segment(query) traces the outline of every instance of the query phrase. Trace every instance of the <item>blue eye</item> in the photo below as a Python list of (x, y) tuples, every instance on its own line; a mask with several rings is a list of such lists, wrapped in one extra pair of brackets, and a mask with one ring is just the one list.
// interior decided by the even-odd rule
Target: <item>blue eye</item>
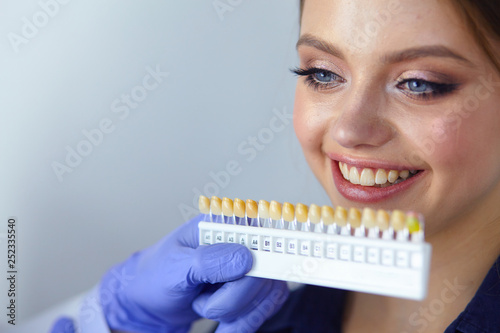
[(438, 97), (452, 92), (458, 88), (458, 84), (450, 83), (440, 83), (432, 82), (420, 79), (405, 79), (399, 82), (398, 82), (397, 86), (406, 94), (415, 98), (424, 99), (428, 99), (434, 97)]
[(411, 80), (407, 82), (408, 88), (411, 91), (417, 92), (421, 93), (428, 90), (430, 88), (426, 81), (419, 80)]
[(304, 76), (306, 80), (304, 81), (315, 90), (328, 90), (336, 87), (345, 81), (342, 77), (331, 71), (319, 68), (313, 68), (302, 69), (298, 68), (292, 70), (292, 72), (299, 76)]
[(336, 77), (336, 75), (330, 72), (324, 71), (319, 71), (313, 74), (313, 75), (316, 80), (322, 83), (329, 83), (333, 81)]

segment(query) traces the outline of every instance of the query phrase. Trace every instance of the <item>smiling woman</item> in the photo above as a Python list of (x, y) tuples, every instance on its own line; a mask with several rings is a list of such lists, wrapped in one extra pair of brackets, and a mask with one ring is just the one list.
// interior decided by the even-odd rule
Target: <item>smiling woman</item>
[[(400, 3), (397, 13), (387, 18), (384, 25), (378, 24), (369, 39), (363, 39), (363, 47), (359, 49), (359, 36), (368, 31), (375, 13), (387, 12), (387, 1), (302, 1), (301, 35), (297, 45), (301, 66), (294, 72), (302, 78), (297, 83), (294, 116), (295, 129), (308, 163), (334, 204), (346, 206), (366, 205), (390, 209), (399, 208), (421, 211), (426, 218), (427, 239), (433, 244), (433, 261), (430, 280), (430, 293), (426, 301), (418, 303), (364, 294), (349, 294), (342, 326), (344, 332), (381, 331), (386, 332), (415, 331), (444, 331), (470, 302), (500, 252), (500, 212), (498, 205), (500, 198), (500, 104), (498, 54), (499, 48), (498, 3), (483, 1), (479, 6), (467, 1), (426, 1)], [(413, 316), (423, 309), (432, 309), (443, 290), (443, 282), (458, 279), (464, 288), (457, 300), (445, 305), (432, 320)], [(454, 327), (476, 310), (470, 309), (455, 322)], [(491, 305), (498, 313), (500, 306), (498, 298)]]
[[(426, 240), (432, 244), (433, 252), (427, 300), (417, 301), (305, 285), (290, 293), (284, 282), (246, 276), (255, 258), (249, 249), (239, 244), (217, 244), (199, 246), (199, 216), (186, 223), (154, 245), (133, 255), (108, 271), (82, 307), (82, 312), (93, 314), (81, 319), (83, 331), (98, 332), (187, 332), (194, 320), (203, 317), (220, 322), (216, 332), (258, 332), (277, 333), (322, 332), (500, 332), (500, 178), (500, 60), (500, 4), (496, 0), (476, 2), (444, 0), (399, 1), (389, 0), (352, 1), (310, 0), (301, 2), (301, 28), (297, 47), (300, 63), (294, 71), (297, 77), (293, 124), (307, 162), (335, 206), (409, 210), (421, 212), (426, 218)], [(205, 197), (204, 214), (220, 214), (222, 204), (218, 198), (209, 205)], [(254, 209), (246, 216), (258, 223), (257, 203), (250, 201), (246, 204)], [(295, 219), (303, 218), (305, 209), (295, 211)], [(62, 332), (56, 324), (53, 333)]]

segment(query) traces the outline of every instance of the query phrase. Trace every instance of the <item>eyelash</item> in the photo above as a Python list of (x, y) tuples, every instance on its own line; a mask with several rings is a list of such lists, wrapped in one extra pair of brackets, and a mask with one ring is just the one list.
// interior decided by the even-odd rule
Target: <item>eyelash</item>
[(305, 77), (305, 82), (316, 91), (323, 90), (333, 89), (337, 85), (332, 85), (332, 83), (322, 83), (313, 77), (315, 74), (324, 73), (322, 74), (332, 75), (340, 81), (339, 84), (346, 81), (341, 77), (335, 73), (324, 69), (312, 67), (304, 69), (297, 68), (290, 70), (296, 75)]
[[(403, 90), (406, 85), (406, 90), (405, 94), (412, 98), (417, 99), (426, 100), (443, 96), (452, 92), (458, 88), (458, 84), (439, 83), (413, 78), (399, 80), (396, 85), (399, 89)], [(316, 91), (333, 89), (340, 83), (345, 82), (345, 79), (333, 72), (323, 69), (314, 67), (304, 68), (306, 69), (297, 68), (290, 70), (296, 75), (305, 77), (305, 82)], [(409, 90), (408, 84), (413, 82), (425, 85), (432, 90), (429, 92), (413, 92)], [(332, 82), (324, 83), (318, 81), (313, 75), (320, 73), (327, 75), (331, 75), (336, 79), (334, 85)]]

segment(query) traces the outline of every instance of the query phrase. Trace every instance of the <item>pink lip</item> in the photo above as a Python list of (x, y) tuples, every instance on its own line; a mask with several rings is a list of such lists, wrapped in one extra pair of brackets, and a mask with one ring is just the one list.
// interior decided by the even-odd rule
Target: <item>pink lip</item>
[(388, 162), (384, 162), (371, 160), (367, 160), (349, 157), (344, 155), (331, 154), (327, 154), (330, 159), (338, 162), (338, 161), (346, 163), (350, 166), (354, 166), (360, 168), (371, 168), (375, 169), (396, 170), (419, 170), (417, 167), (405, 165), (401, 165)]
[[(333, 159), (331, 161), (331, 166), (335, 185), (340, 194), (349, 200), (364, 203), (373, 203), (388, 199), (404, 191), (410, 187), (422, 177), (424, 176), (426, 170), (422, 170), (412, 177), (400, 183), (383, 188), (357, 185), (351, 183), (345, 179), (340, 171), (338, 164), (339, 160)], [(349, 158), (341, 157), (340, 161), (348, 164), (352, 166), (367, 167), (378, 169), (378, 168), (390, 170), (412, 170), (415, 168), (409, 167), (405, 167), (377, 162), (366, 162), (355, 161)]]

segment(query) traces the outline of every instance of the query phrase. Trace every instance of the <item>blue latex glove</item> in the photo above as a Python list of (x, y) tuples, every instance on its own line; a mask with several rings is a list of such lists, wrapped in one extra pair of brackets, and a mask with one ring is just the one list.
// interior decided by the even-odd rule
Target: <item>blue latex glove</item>
[(75, 333), (75, 327), (72, 319), (71, 319), (67, 317), (61, 317), (55, 322), (50, 331), (50, 333)]
[(193, 307), (200, 316), (221, 322), (220, 323), (215, 333), (226, 333), (243, 332), (247, 333), (254, 332), (261, 326), (263, 322), (277, 312), (281, 307), (289, 294), (289, 290), (285, 282), (251, 277), (244, 277), (238, 280), (226, 283), (221, 287), (214, 291), (208, 291), (201, 294), (193, 303)]
[(111, 329), (146, 333), (151, 332), (187, 332), (195, 319), (203, 316), (222, 322), (218, 332), (236, 332), (253, 327), (249, 332), (254, 331), (257, 327), (249, 325), (249, 317), (257, 315), (265, 319), (275, 313), (287, 298), (288, 290), (284, 282), (246, 277), (242, 278), (252, 267), (252, 256), (250, 250), (238, 244), (218, 244), (199, 247), (198, 224), (200, 216), (181, 226), (154, 246), (134, 254), (131, 258), (111, 269), (102, 279), (99, 292), (104, 314)]

